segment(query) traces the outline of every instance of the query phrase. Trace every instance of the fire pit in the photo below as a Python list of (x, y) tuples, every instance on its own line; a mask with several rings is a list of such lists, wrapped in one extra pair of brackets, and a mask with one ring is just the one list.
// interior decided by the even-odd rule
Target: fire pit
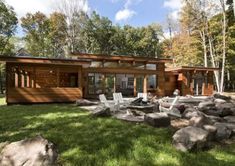
[(132, 110), (136, 110), (141, 111), (145, 113), (152, 113), (154, 110), (155, 105), (151, 104), (146, 101), (144, 101), (142, 97), (139, 98), (131, 102), (129, 106), (127, 108), (131, 109)]

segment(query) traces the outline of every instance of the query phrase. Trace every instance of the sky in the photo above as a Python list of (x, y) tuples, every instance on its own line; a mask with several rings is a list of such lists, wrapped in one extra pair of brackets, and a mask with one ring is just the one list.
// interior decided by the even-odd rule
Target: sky
[[(138, 26), (144, 26), (148, 25), (152, 23), (157, 23), (164, 24), (168, 14), (173, 18), (177, 20), (179, 10), (182, 6), (181, 0), (5, 0), (7, 4), (13, 7), (16, 13), (18, 18), (23, 17), (27, 12), (34, 13), (40, 11), (48, 15), (57, 9), (58, 9), (58, 4), (61, 4), (62, 1), (74, 1), (79, 2), (78, 7), (80, 7), (82, 11), (88, 12), (95, 11), (102, 16), (108, 17), (114, 24), (124, 25), (127, 24), (137, 27)], [(23, 35), (21, 28), (19, 26), (17, 34), (19, 36)]]

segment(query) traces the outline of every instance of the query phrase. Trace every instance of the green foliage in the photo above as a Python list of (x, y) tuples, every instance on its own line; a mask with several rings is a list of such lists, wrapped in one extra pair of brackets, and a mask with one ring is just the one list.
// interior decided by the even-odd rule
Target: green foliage
[(46, 56), (50, 55), (49, 52), (49, 48), (50, 48), (49, 44), (50, 42), (48, 38), (49, 34), (49, 21), (45, 14), (44, 14), (40, 12), (37, 12), (34, 14), (27, 13), (25, 17), (21, 18), (21, 25), (23, 29), (26, 34), (25, 38), (27, 51), (31, 54), (33, 55), (40, 56)]
[(66, 32), (67, 30), (66, 19), (64, 15), (60, 13), (56, 12), (50, 15), (49, 22), (49, 33), (47, 37), (50, 39), (48, 39), (50, 42), (50, 55), (54, 57), (60, 57), (65, 55), (64, 51), (66, 43), (66, 37), (67, 33)]
[(18, 21), (17, 20), (16, 15), (12, 7), (9, 6), (5, 4), (3, 0), (0, 0), (0, 55), (7, 55), (12, 54), (12, 50), (13, 46), (9, 43), (9, 41), (11, 37), (14, 33), (17, 26)]
[(129, 26), (125, 26), (122, 28), (117, 25), (113, 25), (111, 21), (106, 17), (102, 17), (94, 12), (89, 16), (83, 12), (75, 13), (73, 14), (69, 24), (66, 23), (66, 17), (60, 13), (54, 13), (48, 18), (42, 13), (38, 12), (34, 14), (28, 14), (21, 19), (22, 23), (21, 25), (26, 33), (26, 38), (25, 36), (27, 50), (32, 54), (38, 56), (51, 56), (55, 57), (64, 53), (66, 44), (70, 52), (80, 52), (104, 54), (110, 55), (111, 54), (118, 54), (142, 56), (151, 57), (160, 56), (161, 52), (161, 47), (159, 43), (159, 35), (162, 33), (160, 25), (152, 25), (145, 27), (136, 28)]
[(9, 141), (18, 141), (27, 137), (32, 137), (40, 134), (56, 144), (58, 149), (59, 157), (59, 164), (67, 166), (82, 165), (86, 166), (93, 165), (105, 165), (110, 166), (115, 165), (147, 165), (145, 166), (157, 165), (172, 166), (170, 165), (183, 166), (191, 165), (196, 166), (209, 166), (213, 165), (224, 166), (233, 166), (235, 162), (234, 144), (227, 146), (218, 146), (208, 151), (204, 151), (196, 153), (183, 153), (176, 150), (172, 145), (172, 136), (174, 132), (170, 129), (166, 128), (155, 128), (142, 124), (129, 123), (111, 118), (92, 118), (88, 112), (78, 107), (71, 105), (52, 105), (34, 105), (28, 106), (24, 105), (0, 106), (0, 142)]
[(21, 25), (23, 29), (26, 34), (25, 38), (27, 51), (31, 54), (37, 56), (59, 57), (64, 55), (64, 48), (66, 41), (66, 25), (65, 16), (61, 14), (56, 12), (51, 14), (49, 19), (45, 14), (44, 14), (40, 12), (36, 12), (35, 14), (28, 13), (25, 17), (21, 18)]

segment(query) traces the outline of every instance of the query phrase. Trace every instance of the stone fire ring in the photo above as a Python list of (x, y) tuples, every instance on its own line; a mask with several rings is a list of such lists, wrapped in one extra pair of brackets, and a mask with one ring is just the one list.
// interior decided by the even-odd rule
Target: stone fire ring
[(141, 106), (137, 105), (139, 106), (135, 105), (130, 105), (126, 108), (132, 109), (136, 109), (141, 111), (145, 113), (152, 113), (155, 106), (152, 104), (150, 105), (145, 105)]

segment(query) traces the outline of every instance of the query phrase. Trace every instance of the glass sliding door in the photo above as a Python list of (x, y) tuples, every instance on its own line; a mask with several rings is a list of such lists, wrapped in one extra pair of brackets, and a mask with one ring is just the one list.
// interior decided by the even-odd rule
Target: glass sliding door
[(136, 76), (136, 92), (139, 93), (143, 93), (143, 88), (144, 76), (140, 75), (138, 76)]
[(116, 74), (116, 83), (115, 88), (116, 86), (116, 92), (118, 92), (122, 93), (123, 96), (128, 97), (133, 97), (134, 95), (134, 75), (128, 74)]
[(103, 74), (97, 73), (89, 73), (88, 76), (88, 94), (91, 95), (95, 95), (102, 94), (103, 92), (103, 78), (104, 78)]
[(106, 93), (107, 97), (112, 98), (113, 95), (112, 95), (115, 91), (115, 75), (113, 74), (106, 74), (105, 83), (105, 95)]

